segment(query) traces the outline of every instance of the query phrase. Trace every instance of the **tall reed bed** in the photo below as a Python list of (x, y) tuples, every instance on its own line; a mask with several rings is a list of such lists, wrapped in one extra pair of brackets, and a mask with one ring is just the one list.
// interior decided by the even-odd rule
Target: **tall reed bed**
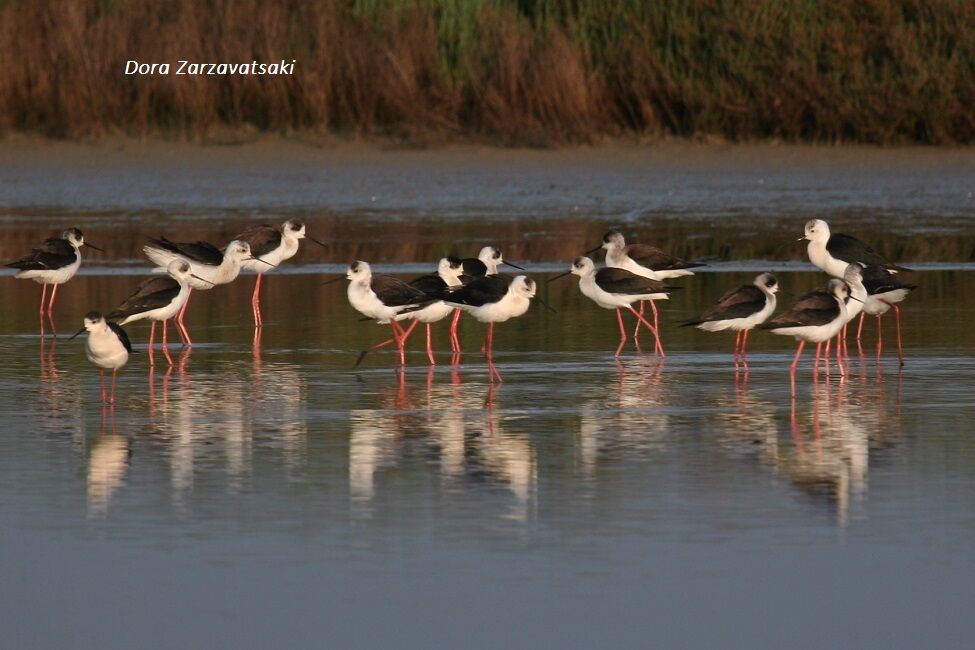
[[(23, 131), (62, 137), (85, 137), (113, 132), (205, 138), (226, 128), (376, 135), (422, 141), (469, 138), (512, 144), (560, 144), (622, 136), (665, 135), (884, 143), (971, 143), (975, 128), (975, 3), (952, 0), (643, 0), (171, 0), (0, 0), (0, 132)], [(125, 60), (231, 62), (298, 60), (293, 77), (124, 76)]]

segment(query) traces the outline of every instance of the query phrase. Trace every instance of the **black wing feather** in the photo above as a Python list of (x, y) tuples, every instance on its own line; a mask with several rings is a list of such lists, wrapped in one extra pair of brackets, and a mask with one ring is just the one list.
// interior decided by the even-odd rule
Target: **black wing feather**
[(595, 280), (598, 286), (608, 293), (626, 295), (637, 295), (659, 293), (670, 293), (678, 288), (669, 286), (660, 281), (637, 275), (624, 269), (605, 267), (598, 270), (595, 275)]
[(66, 240), (61, 238), (48, 238), (37, 247), (32, 249), (30, 253), (15, 261), (6, 264), (7, 267), (22, 270), (52, 270), (62, 268), (75, 262), (77, 258), (74, 247)]
[(487, 267), (480, 259), (474, 258), (466, 258), (461, 261), (463, 269), (463, 274), (475, 278), (484, 277), (487, 272)]
[(719, 300), (717, 304), (704, 311), (699, 317), (682, 323), (681, 326), (697, 325), (701, 323), (746, 318), (762, 310), (767, 305), (767, 299), (764, 293), (754, 285), (741, 285), (725, 293)]
[(385, 305), (393, 307), (398, 306), (414, 305), (432, 299), (426, 293), (394, 277), (382, 275), (377, 275), (372, 277), (370, 286), (373, 291)]
[(867, 266), (862, 273), (862, 281), (867, 291), (868, 295), (877, 295), (901, 289), (911, 291), (917, 288), (917, 285), (906, 283), (901, 280), (898, 275), (889, 272), (881, 266)]
[(481, 276), (458, 288), (451, 288), (445, 299), (452, 303), (477, 307), (499, 301), (507, 293), (510, 280), (502, 275)]
[(204, 241), (199, 241), (192, 243), (181, 243), (173, 242), (164, 237), (156, 239), (150, 238), (148, 241), (154, 246), (182, 256), (200, 263), (215, 266), (219, 266), (223, 261), (223, 254), (219, 248), (208, 242)]
[(837, 233), (831, 235), (826, 245), (826, 250), (834, 257), (848, 263), (854, 263), (858, 262), (869, 265), (875, 265), (898, 271), (912, 271), (910, 269), (893, 264), (864, 242), (854, 237), (843, 234)]
[(280, 246), (282, 239), (282, 234), (279, 228), (266, 224), (260, 224), (246, 229), (233, 239), (243, 241), (249, 244), (252, 256), (259, 257), (271, 252)]
[(416, 278), (408, 283), (413, 287), (430, 296), (441, 295), (448, 288), (447, 284), (437, 273), (423, 275)]
[(115, 333), (123, 345), (127, 352), (132, 353), (133, 349), (129, 337), (122, 327), (116, 323), (108, 321), (107, 324), (110, 329)]
[(699, 267), (705, 265), (701, 263), (696, 263), (672, 256), (657, 248), (652, 246), (638, 244), (634, 244), (626, 247), (625, 251), (635, 262), (645, 267), (655, 271), (672, 270), (679, 270)]
[(166, 276), (162, 277), (152, 277), (142, 282), (131, 295), (122, 302), (117, 309), (108, 314), (107, 319), (121, 319), (128, 316), (159, 308), (172, 301), (178, 294), (181, 288), (179, 283), (171, 277)]
[(836, 299), (832, 294), (825, 291), (815, 290), (799, 297), (794, 305), (787, 311), (759, 326), (759, 329), (773, 329), (813, 325), (824, 325), (835, 319), (839, 313), (839, 306)]

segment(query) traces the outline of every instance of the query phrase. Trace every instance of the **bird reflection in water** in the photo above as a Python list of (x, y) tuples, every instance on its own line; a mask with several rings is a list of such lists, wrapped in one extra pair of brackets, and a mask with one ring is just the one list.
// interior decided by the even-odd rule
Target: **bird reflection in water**
[(436, 383), (427, 371), (424, 396), (416, 396), (405, 373), (398, 373), (395, 387), (380, 399), (380, 408), (352, 410), (350, 419), (349, 488), (354, 515), (364, 517), (374, 516), (373, 503), (377, 496), (377, 480), (384, 470), (401, 469), (419, 458), (423, 461), (418, 470), (425, 471), (430, 461), (438, 461), (442, 486), (450, 490), (460, 485), (471, 488), (485, 483), (504, 486), (514, 499), (503, 506), (501, 517), (524, 521), (534, 517), (537, 485), (537, 465), (536, 454), (528, 436), (505, 432), (503, 425), (504, 419), (496, 407), (498, 387), (485, 387), (482, 392), (470, 385), (464, 386), (452, 371), (450, 382)]
[(123, 486), (128, 469), (131, 452), (128, 438), (115, 432), (114, 421), (110, 420), (112, 425), (107, 431), (104, 426), (105, 420), (103, 416), (103, 430), (91, 446), (88, 459), (87, 484), (87, 510), (89, 518), (98, 518), (106, 516), (112, 499)]
[(790, 429), (794, 443), (791, 449), (782, 452), (776, 460), (778, 470), (806, 493), (826, 500), (835, 510), (836, 520), (841, 530), (845, 528), (858, 506), (862, 505), (867, 491), (870, 450), (893, 444), (901, 431), (899, 413), (900, 392), (896, 390), (893, 409), (889, 403), (886, 383), (882, 381), (857, 382), (853, 387), (850, 381), (838, 381), (835, 386), (828, 381), (814, 383), (807, 414), (802, 414), (794, 400), (790, 410)]
[(669, 405), (669, 395), (663, 372), (667, 360), (659, 357), (638, 357), (624, 361), (616, 359), (617, 374), (614, 391), (595, 384), (583, 394), (578, 443), (581, 469), (586, 478), (594, 478), (601, 457), (640, 454), (646, 455), (665, 446), (671, 420), (665, 406)]

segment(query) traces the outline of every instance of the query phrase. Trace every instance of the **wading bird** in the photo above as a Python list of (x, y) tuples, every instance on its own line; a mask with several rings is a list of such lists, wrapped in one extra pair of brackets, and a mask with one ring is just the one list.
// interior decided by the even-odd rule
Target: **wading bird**
[[(152, 320), (148, 348), (150, 365), (154, 364), (153, 348), (156, 322), (162, 321), (162, 349), (167, 360), (172, 366), (172, 361), (168, 353), (167, 322), (176, 315), (189, 297), (190, 289), (188, 282), (192, 279), (205, 283), (206, 281), (192, 273), (190, 263), (184, 259), (174, 259), (167, 266), (167, 276), (154, 276), (140, 283), (134, 292), (120, 304), (118, 308), (108, 314), (108, 319), (118, 321), (120, 326), (143, 319)], [(189, 344), (190, 338), (184, 326), (177, 322), (177, 328), (185, 344)]]
[[(84, 317), (84, 327), (71, 337), (72, 339), (87, 330), (86, 354), (88, 359), (99, 368), (102, 402), (115, 403), (116, 372), (125, 365), (132, 350), (131, 344), (127, 335), (120, 325), (105, 320), (99, 312), (91, 311)], [(106, 392), (104, 373), (106, 369), (112, 370), (112, 389), (110, 397)]]
[(731, 329), (736, 332), (734, 356), (736, 370), (741, 363), (747, 371), (748, 365), (746, 356), (747, 342), (749, 331), (763, 323), (769, 318), (776, 308), (776, 294), (779, 288), (776, 277), (770, 273), (758, 274), (751, 285), (742, 285), (725, 293), (716, 304), (705, 311), (698, 317), (685, 322), (680, 326), (694, 326), (702, 330), (712, 332)]
[(601, 307), (615, 310), (620, 332), (620, 342), (615, 352), (615, 356), (619, 356), (626, 342), (626, 334), (621, 312), (622, 307), (627, 309), (652, 332), (657, 342), (655, 349), (663, 356), (664, 352), (660, 344), (656, 326), (650, 325), (638, 311), (633, 308), (632, 304), (640, 301), (668, 299), (671, 292), (678, 289), (666, 285), (661, 281), (638, 275), (624, 269), (605, 267), (597, 270), (593, 261), (589, 257), (581, 256), (574, 260), (570, 271), (553, 277), (550, 281), (572, 274), (579, 276), (579, 285), (581, 292)]
[[(237, 240), (231, 241), (223, 252), (209, 242), (181, 243), (173, 242), (163, 237), (156, 239), (149, 239), (149, 244), (143, 247), (143, 251), (151, 261), (158, 265), (157, 272), (165, 272), (170, 262), (176, 259), (183, 259), (189, 262), (192, 274), (188, 280), (190, 289), (203, 290), (211, 289), (215, 286), (232, 282), (239, 274), (244, 260), (259, 260), (252, 256), (250, 246), (245, 242)], [(184, 320), (189, 301), (188, 295), (175, 320), (187, 345), (193, 345), (186, 335)], [(267, 266), (273, 265), (262, 261)]]
[(879, 266), (891, 272), (912, 271), (910, 269), (891, 263), (862, 241), (851, 236), (837, 233), (831, 234), (828, 224), (824, 220), (815, 219), (807, 222), (804, 229), (804, 235), (799, 241), (808, 240), (807, 251), (810, 262), (833, 277), (842, 278), (849, 264), (856, 263), (867, 265)]
[(882, 337), (881, 316), (893, 308), (895, 315), (896, 333), (899, 361), (900, 365), (904, 366), (904, 360), (900, 322), (900, 309), (898, 304), (904, 300), (910, 292), (917, 288), (917, 285), (906, 283), (896, 274), (890, 272), (880, 266), (871, 265), (866, 267), (863, 272), (863, 282), (868, 294), (858, 325), (857, 340), (861, 338), (865, 316), (870, 315), (877, 317), (877, 356), (882, 354)]
[(488, 275), (473, 280), (454, 291), (450, 291), (444, 302), (467, 312), (480, 322), (488, 323), (488, 330), (482, 352), (487, 360), (491, 381), (503, 382), (500, 374), (493, 362), (493, 341), (494, 325), (522, 315), (529, 309), (531, 299), (536, 295), (536, 282), (524, 275), (519, 275), (512, 278), (500, 275)]
[(263, 274), (297, 254), (300, 240), (305, 238), (325, 248), (325, 244), (307, 235), (305, 224), (298, 219), (289, 219), (279, 227), (264, 224), (248, 228), (238, 235), (235, 240), (246, 242), (250, 246), (250, 250), (255, 259), (244, 260), (240, 267), (257, 273), (252, 301), (252, 310), (256, 327), (262, 327), (263, 321), (260, 305), (260, 293)]
[[(43, 285), (39, 314), (52, 316), (58, 286), (70, 280), (78, 271), (81, 261), (80, 248), (86, 244), (82, 231), (77, 228), (68, 228), (62, 232), (60, 237), (47, 239), (29, 253), (17, 260), (5, 264), (10, 268), (19, 269), (15, 276), (19, 279), (31, 279)], [(48, 303), (45, 308), (45, 299), (48, 285), (53, 285)], [(89, 247), (95, 250), (103, 250), (89, 243)]]
[[(695, 274), (691, 269), (706, 265), (700, 263), (690, 262), (670, 255), (653, 246), (638, 244), (627, 245), (623, 236), (618, 230), (612, 229), (605, 233), (600, 245), (587, 252), (587, 256), (603, 248), (606, 252), (605, 262), (607, 267), (624, 269), (633, 274), (660, 281)], [(659, 329), (659, 314), (652, 299), (650, 303), (653, 314), (653, 327)], [(634, 339), (638, 336), (639, 328), (642, 321), (638, 320), (634, 333)], [(645, 310), (644, 302), (640, 301), (639, 313), (642, 317)], [(657, 336), (658, 353), (663, 354), (663, 348)]]

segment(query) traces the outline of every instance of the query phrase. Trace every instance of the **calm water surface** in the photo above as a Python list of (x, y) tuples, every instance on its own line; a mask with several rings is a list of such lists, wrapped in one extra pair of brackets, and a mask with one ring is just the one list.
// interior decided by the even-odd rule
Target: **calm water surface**
[[(884, 221), (932, 243), (970, 238), (974, 212), (960, 173), (968, 159), (892, 156), (854, 183), (850, 156), (794, 163), (775, 178), (774, 209), (719, 174), (749, 175), (729, 152), (694, 153), (674, 162), (669, 183), (686, 190), (670, 205), (633, 186), (654, 163), (644, 158), (564, 162), (557, 171), (532, 153), (470, 155), (388, 152), (388, 166), (374, 160), (319, 161), (348, 182), (337, 182), (304, 159), (267, 174), (265, 193), (246, 194), (239, 186), (253, 160), (217, 165), (199, 153), (183, 167), (164, 157), (124, 165), (108, 154), (103, 174), (82, 154), (0, 166), (0, 247), (7, 258), (60, 223), (77, 224), (109, 252), (61, 290), (56, 339), (37, 336), (37, 286), (1, 276), (0, 347), (0, 618), (9, 647), (364, 647), (969, 647), (975, 571), (975, 396), (975, 280), (963, 248), (949, 243), (911, 279), (920, 286), (902, 311), (907, 364), (900, 370), (892, 347), (878, 364), (872, 322), (846, 379), (800, 371), (796, 400), (791, 400), (786, 369), (793, 344), (768, 335), (754, 334), (751, 373), (736, 376), (729, 361), (732, 338), (674, 326), (764, 267), (778, 269), (784, 290), (796, 294), (822, 281), (784, 243), (813, 213), (863, 230), (896, 249)], [(354, 371), (356, 351), (385, 335), (385, 328), (360, 322), (345, 301), (342, 283), (321, 286), (323, 271), (336, 271), (351, 257), (379, 260), (406, 277), (427, 257), (493, 240), (542, 279), (624, 214), (634, 230), (675, 242), (695, 234), (716, 257), (716, 269), (689, 279), (662, 311), (666, 361), (630, 348), (618, 363), (611, 358), (617, 339), (613, 315), (581, 298), (571, 278), (541, 288), (557, 315), (538, 309), (497, 329), (497, 361), (506, 383), (492, 388), (478, 353), (484, 326), (464, 320), (461, 364), (451, 366), (443, 331), (435, 333), (440, 365), (428, 371), (417, 338), (406, 374), (393, 372), (393, 354), (376, 353)], [(104, 412), (81, 339), (67, 340), (88, 308), (110, 309), (135, 286), (140, 238), (163, 231), (226, 239), (245, 223), (302, 215), (334, 249), (305, 249), (288, 269), (269, 278), (264, 306), (268, 326), (256, 340), (249, 319), (250, 278), (194, 298), (187, 320), (197, 346), (174, 354), (175, 367), (147, 365), (145, 323), (128, 326), (138, 351), (119, 377), (119, 405)], [(743, 230), (781, 256), (722, 255), (720, 237)], [(377, 198), (362, 185), (400, 187), (409, 179), (420, 199)], [(564, 197), (585, 187), (595, 197), (579, 215)], [(771, 173), (783, 163), (751, 153), (750, 164)], [(883, 337), (894, 343), (892, 316)], [(152, 180), (151, 161), (166, 173)]]

